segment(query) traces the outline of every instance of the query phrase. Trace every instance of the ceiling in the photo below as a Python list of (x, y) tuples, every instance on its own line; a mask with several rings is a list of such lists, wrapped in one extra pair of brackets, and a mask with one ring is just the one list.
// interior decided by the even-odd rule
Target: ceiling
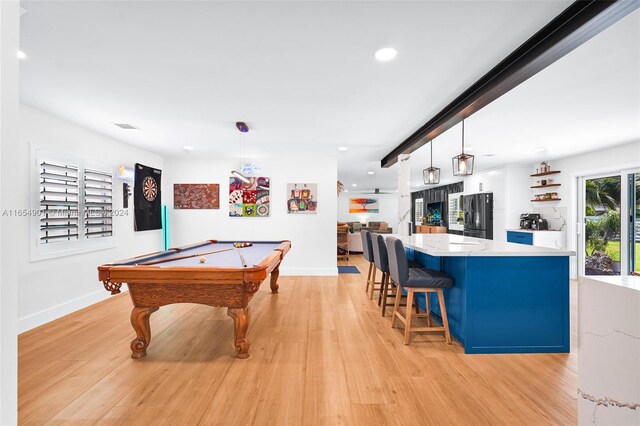
[[(21, 19), (21, 50), (28, 54), (20, 69), (21, 102), (93, 130), (166, 156), (242, 156), (250, 159), (276, 155), (338, 155), (339, 177), (352, 189), (396, 188), (396, 168), (380, 169), (379, 160), (440, 109), (570, 4), (570, 1), (540, 2), (469, 1), (465, 2), (238, 2), (140, 1), (120, 2), (22, 1), (27, 12)], [(630, 125), (630, 114), (638, 115), (639, 25), (637, 12), (466, 120), (467, 141), (477, 154), (496, 153), (496, 157), (477, 157), (476, 164), (480, 169), (515, 160), (537, 161), (529, 145), (547, 146), (546, 159), (639, 137), (638, 124)], [(435, 165), (443, 167), (443, 176), (450, 174), (450, 159), (459, 148), (459, 127), (455, 127), (435, 140)], [(383, 46), (394, 46), (399, 54), (393, 62), (379, 63), (373, 57), (373, 52)], [(424, 148), (412, 156), (415, 181), (419, 181), (429, 153)], [(244, 136), (242, 153), (234, 121), (246, 121), (252, 130)], [(140, 130), (122, 130), (112, 123), (131, 123)], [(196, 148), (190, 153), (183, 151), (185, 144)], [(338, 146), (348, 146), (348, 152), (338, 152)]]
[[(466, 151), (475, 155), (475, 171), (481, 171), (508, 164), (528, 164), (561, 158), (581, 153), (640, 140), (640, 12), (636, 11), (486, 107), (464, 121)], [(370, 187), (392, 190), (397, 188), (397, 166), (381, 170), (379, 161), (366, 161), (344, 167), (340, 177), (351, 191), (358, 189), (369, 191)], [(434, 167), (441, 167), (441, 184), (460, 181), (452, 172), (452, 157), (460, 153), (461, 143), (460, 123), (434, 140)], [(430, 163), (430, 146), (426, 145), (411, 155), (411, 175), (412, 189), (427, 188), (423, 183), (422, 172)], [(371, 176), (366, 173), (371, 170), (377, 174)], [(351, 187), (352, 182), (359, 185), (355, 188)]]

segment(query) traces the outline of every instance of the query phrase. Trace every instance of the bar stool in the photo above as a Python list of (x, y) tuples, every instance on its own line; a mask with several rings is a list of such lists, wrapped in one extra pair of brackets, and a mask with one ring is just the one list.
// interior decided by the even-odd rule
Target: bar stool
[[(390, 275), (397, 288), (391, 327), (395, 327), (397, 318), (405, 324), (404, 336), (404, 344), (408, 345), (410, 341), (410, 333), (422, 331), (433, 332), (444, 332), (447, 344), (451, 344), (451, 339), (443, 291), (444, 288), (450, 288), (454, 285), (452, 278), (445, 273), (425, 268), (409, 268), (404, 246), (400, 240), (389, 236), (386, 240)], [(443, 326), (439, 327), (431, 326), (431, 320), (428, 305), (428, 293), (437, 293)], [(427, 300), (427, 312), (420, 314), (412, 314), (410, 304), (416, 293), (424, 293)], [(419, 317), (427, 317), (428, 327), (411, 327), (412, 316)], [(404, 317), (400, 314), (399, 307), (403, 288), (407, 289), (407, 303)]]
[(365, 291), (368, 295), (369, 288), (371, 285), (371, 299), (373, 295), (375, 281), (376, 269), (374, 265), (374, 257), (373, 253), (372, 240), (370, 231), (361, 231), (362, 243), (363, 251), (363, 255), (366, 261), (369, 262), (369, 267), (367, 277), (367, 282)]
[[(376, 268), (382, 272), (382, 278), (379, 290), (378, 306), (382, 305), (382, 316), (384, 316), (386, 308), (386, 297), (383, 305), (382, 302), (382, 295), (388, 287), (389, 279), (389, 271), (387, 250), (384, 242), (384, 238), (379, 234), (373, 234), (371, 236), (372, 248), (375, 268)], [(371, 296), (373, 296), (373, 290)]]

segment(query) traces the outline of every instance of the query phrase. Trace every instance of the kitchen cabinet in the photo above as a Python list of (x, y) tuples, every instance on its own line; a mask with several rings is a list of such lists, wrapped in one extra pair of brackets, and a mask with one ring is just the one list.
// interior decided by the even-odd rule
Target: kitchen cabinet
[(544, 231), (522, 230), (507, 230), (507, 242), (543, 247), (561, 249), (565, 247), (565, 231)]
[(416, 233), (421, 234), (442, 233), (446, 233), (448, 228), (440, 226), (422, 225), (416, 225)]

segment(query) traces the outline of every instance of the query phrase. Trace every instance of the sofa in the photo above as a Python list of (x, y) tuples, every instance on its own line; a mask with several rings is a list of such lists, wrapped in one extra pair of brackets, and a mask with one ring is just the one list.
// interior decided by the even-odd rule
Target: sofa
[(345, 222), (349, 227), (348, 242), (349, 240), (349, 251), (353, 253), (359, 253), (363, 252), (361, 231), (369, 231), (375, 233), (392, 233), (392, 229), (387, 226), (386, 222), (370, 222), (365, 226), (359, 222)]
[(391, 229), (386, 222), (377, 222), (371, 221), (370, 223), (369, 221), (366, 227), (362, 227), (362, 230), (367, 230), (371, 232), (380, 233), (393, 233), (392, 227)]
[(380, 233), (393, 233), (392, 227), (391, 229), (386, 222), (376, 221), (372, 221), (364, 225), (359, 222), (345, 222), (349, 227), (350, 233), (358, 233), (362, 230), (366, 230), (371, 232)]

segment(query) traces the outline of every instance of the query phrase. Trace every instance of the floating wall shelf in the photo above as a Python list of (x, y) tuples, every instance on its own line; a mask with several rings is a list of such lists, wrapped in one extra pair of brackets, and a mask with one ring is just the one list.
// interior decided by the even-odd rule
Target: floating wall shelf
[(562, 200), (559, 198), (555, 198), (557, 199), (547, 199), (533, 200), (529, 200), (532, 202), (545, 202), (558, 201)]
[(550, 172), (546, 172), (534, 174), (529, 175), (532, 177), (539, 177), (544, 176), (561, 173), (561, 171), (548, 171)]
[(541, 188), (554, 187), (561, 186), (561, 184), (546, 184), (548, 185), (543, 185), (531, 186), (531, 188)]

